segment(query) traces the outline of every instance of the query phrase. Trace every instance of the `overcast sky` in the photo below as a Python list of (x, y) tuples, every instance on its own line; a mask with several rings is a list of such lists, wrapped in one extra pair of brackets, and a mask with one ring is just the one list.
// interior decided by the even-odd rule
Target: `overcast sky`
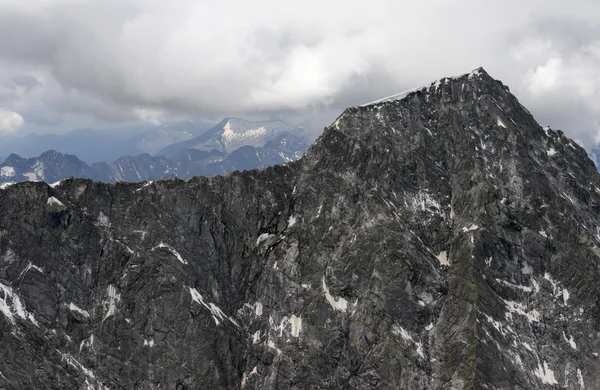
[(191, 118), (217, 121), (226, 116), (267, 118), (274, 114), (321, 131), (346, 106), (356, 105), (447, 76), (462, 74), (482, 65), (493, 77), (503, 80), (542, 124), (560, 128), (589, 147), (600, 131), (600, 2), (596, 0), (559, 1), (547, 0), (431, 0), (427, 1), (371, 0), (119, 0), (0, 0), (0, 133), (61, 132), (84, 126), (105, 126), (141, 121), (152, 123)]

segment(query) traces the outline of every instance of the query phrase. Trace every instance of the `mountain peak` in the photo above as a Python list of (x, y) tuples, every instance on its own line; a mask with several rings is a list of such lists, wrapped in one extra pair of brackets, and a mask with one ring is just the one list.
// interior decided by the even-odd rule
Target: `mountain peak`
[[(475, 161), (491, 162), (497, 160), (510, 150), (514, 159), (520, 158), (522, 164), (550, 164), (556, 169), (568, 168), (570, 172), (585, 170), (587, 175), (596, 170), (584, 151), (578, 144), (561, 133), (543, 129), (528, 111), (501, 81), (494, 79), (481, 67), (468, 73), (452, 77), (445, 77), (423, 86), (364, 105), (349, 108), (344, 111), (309, 150), (308, 155), (318, 154), (317, 159), (328, 159), (333, 149), (337, 151), (342, 144), (340, 134), (348, 140), (347, 148), (353, 152), (348, 157), (354, 156), (358, 147), (380, 152), (384, 150), (389, 157), (404, 161), (413, 161), (417, 152), (426, 151), (438, 157), (438, 163), (447, 166), (454, 164), (473, 166)], [(336, 139), (335, 144), (327, 144), (332, 139)], [(461, 156), (461, 158), (447, 158), (450, 156)]]
[(42, 153), (39, 157), (39, 159), (44, 160), (50, 160), (65, 156), (65, 154), (55, 151), (57, 150), (51, 149)]
[[(426, 85), (362, 105), (346, 109), (329, 128), (337, 130), (353, 137), (367, 137), (378, 142), (400, 142), (394, 134), (399, 131), (407, 137), (423, 131), (437, 133), (432, 129), (439, 128), (441, 117), (448, 121), (447, 115), (464, 117), (467, 112), (470, 122), (463, 126), (479, 126), (479, 133), (484, 130), (488, 133), (488, 124), (495, 124), (489, 130), (494, 132), (535, 131), (542, 134), (540, 127), (526, 108), (520, 104), (518, 100), (502, 82), (491, 77), (482, 67), (461, 75), (438, 79)], [(364, 126), (355, 126), (356, 116), (368, 118), (377, 124), (367, 132)], [(397, 124), (417, 119), (420, 116), (420, 129), (403, 128)], [(445, 133), (447, 128), (452, 128), (449, 123), (438, 129), (438, 135)], [(515, 126), (518, 121), (523, 123), (519, 126)], [(460, 135), (447, 134), (451, 137)]]
[(425, 92), (430, 91), (437, 92), (442, 85), (455, 81), (480, 81), (489, 82), (491, 81), (499, 83), (499, 81), (494, 79), (487, 73), (483, 67), (479, 67), (467, 73), (456, 76), (444, 77), (426, 85), (414, 88), (386, 97), (361, 105), (359, 107), (364, 107), (402, 100), (410, 96), (411, 94), (419, 92)]

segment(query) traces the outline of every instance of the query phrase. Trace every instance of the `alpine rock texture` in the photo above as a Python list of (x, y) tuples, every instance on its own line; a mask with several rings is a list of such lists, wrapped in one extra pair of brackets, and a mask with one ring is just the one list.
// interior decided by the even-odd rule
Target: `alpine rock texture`
[(344, 111), (298, 162), (215, 177), (109, 184), (69, 179), (53, 186), (37, 181), (1, 186), (0, 199), (0, 383), (3, 388), (118, 389), (600, 389), (600, 288), (598, 263), (600, 255), (600, 177), (584, 149), (558, 131), (542, 129), (504, 85), (480, 68), (466, 75), (444, 79), (408, 93)]

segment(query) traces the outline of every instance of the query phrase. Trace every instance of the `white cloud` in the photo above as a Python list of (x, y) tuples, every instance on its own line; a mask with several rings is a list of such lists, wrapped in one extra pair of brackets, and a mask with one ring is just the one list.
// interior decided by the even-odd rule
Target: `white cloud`
[(136, 108), (135, 112), (139, 118), (140, 119), (145, 122), (147, 122), (157, 126), (161, 124), (161, 119), (162, 113), (156, 110), (149, 109), (143, 108)]
[[(351, 0), (309, 0), (292, 2), (276, 0), (173, 0), (31, 0), (19, 2), (0, 0), (0, 70), (8, 64), (21, 71), (43, 76), (44, 88), (36, 88), (35, 105), (51, 107), (64, 117), (81, 115), (105, 121), (142, 120), (154, 122), (185, 114), (217, 118), (230, 115), (266, 115), (273, 112), (314, 113), (329, 105), (337, 114), (344, 105), (358, 104), (445, 76), (466, 72), (483, 65), (493, 77), (502, 79), (543, 123), (557, 125), (556, 106), (566, 107), (567, 125), (584, 140), (600, 104), (599, 58), (600, 30), (595, 28), (600, 14), (600, 1), (582, 0), (576, 6), (560, 0), (503, 1), (499, 2), (472, 0), (445, 1)], [(27, 98), (35, 93), (25, 89), (17, 109), (25, 113)], [(356, 88), (357, 80), (370, 80), (379, 77), (378, 83), (363, 82)], [(567, 98), (578, 103), (563, 104)], [(9, 101), (1, 104), (17, 107)]]
[(559, 58), (550, 58), (545, 65), (539, 66), (534, 70), (529, 73), (526, 79), (527, 88), (534, 96), (547, 92), (555, 88), (561, 71), (562, 60)]
[(24, 119), (19, 113), (15, 112), (9, 110), (4, 108), (0, 108), (0, 133), (11, 133), (15, 131), (19, 128), (24, 124)]

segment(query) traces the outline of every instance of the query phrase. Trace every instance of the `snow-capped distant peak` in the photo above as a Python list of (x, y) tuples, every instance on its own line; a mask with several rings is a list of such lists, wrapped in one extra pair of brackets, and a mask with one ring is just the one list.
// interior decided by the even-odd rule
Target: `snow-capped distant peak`
[(259, 121), (255, 122), (237, 118), (228, 118), (217, 133), (219, 138), (218, 141), (221, 145), (224, 152), (228, 153), (242, 146), (247, 146), (262, 147), (268, 142), (284, 132), (294, 133), (302, 130), (289, 124), (281, 120)]
[(230, 142), (240, 138), (245, 138), (258, 137), (262, 136), (266, 134), (267, 130), (264, 126), (261, 126), (256, 128), (252, 128), (238, 129), (237, 132), (233, 130), (230, 121), (224, 127), (222, 135), (223, 141)]

